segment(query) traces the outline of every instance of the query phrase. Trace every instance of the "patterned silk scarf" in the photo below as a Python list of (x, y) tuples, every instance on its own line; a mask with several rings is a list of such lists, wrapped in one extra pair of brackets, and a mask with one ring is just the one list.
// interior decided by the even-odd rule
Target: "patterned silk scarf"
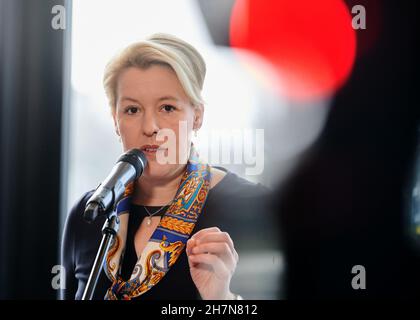
[(206, 200), (210, 184), (210, 166), (199, 162), (198, 155), (192, 145), (189, 160), (174, 200), (162, 218), (157, 228), (152, 235), (139, 257), (129, 280), (125, 282), (120, 275), (126, 242), (130, 207), (133, 190), (133, 184), (128, 186), (123, 197), (117, 204), (117, 213), (120, 219), (120, 228), (111, 246), (103, 267), (107, 276), (112, 283), (105, 296), (105, 300), (129, 300), (143, 294), (149, 290), (163, 278), (177, 260), (184, 249), (197, 221)]

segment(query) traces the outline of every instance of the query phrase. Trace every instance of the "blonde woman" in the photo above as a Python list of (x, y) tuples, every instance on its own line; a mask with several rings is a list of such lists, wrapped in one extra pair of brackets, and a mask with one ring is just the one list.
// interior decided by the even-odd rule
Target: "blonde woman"
[[(230, 284), (238, 262), (238, 253), (230, 233), (224, 228), (231, 216), (250, 208), (267, 191), (260, 185), (254, 184), (222, 168), (215, 168), (198, 160), (198, 155), (192, 143), (193, 133), (199, 130), (203, 122), (204, 104), (201, 96), (206, 70), (205, 62), (196, 49), (181, 39), (167, 34), (155, 34), (145, 40), (129, 46), (108, 63), (105, 71), (104, 85), (109, 101), (116, 133), (119, 137), (124, 151), (134, 148), (140, 148), (147, 156), (148, 165), (143, 175), (128, 188), (123, 199), (117, 209), (121, 222), (117, 238), (111, 247), (95, 291), (94, 299), (241, 299), (240, 295), (231, 291)], [(101, 237), (101, 230), (104, 220), (99, 218), (92, 224), (84, 223), (82, 216), (87, 201), (92, 194), (91, 190), (77, 202), (71, 211), (67, 220), (62, 247), (62, 258), (66, 271), (66, 288), (62, 293), (63, 299), (81, 299)], [(172, 132), (175, 139), (172, 144), (163, 142), (160, 136), (163, 131)], [(176, 151), (176, 161), (161, 161)]]

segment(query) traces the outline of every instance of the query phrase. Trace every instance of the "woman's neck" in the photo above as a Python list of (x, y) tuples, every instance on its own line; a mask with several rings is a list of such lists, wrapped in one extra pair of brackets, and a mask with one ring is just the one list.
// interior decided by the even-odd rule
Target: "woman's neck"
[(177, 191), (183, 175), (185, 171), (185, 166), (176, 171), (173, 175), (164, 179), (149, 179), (145, 176), (138, 180), (136, 186), (133, 197), (133, 203), (135, 204), (149, 206), (162, 206), (167, 204), (174, 198)]

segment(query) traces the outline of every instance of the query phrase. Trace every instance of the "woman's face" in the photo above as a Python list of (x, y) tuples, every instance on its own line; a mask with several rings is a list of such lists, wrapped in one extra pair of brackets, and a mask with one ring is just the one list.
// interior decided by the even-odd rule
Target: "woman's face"
[[(146, 69), (132, 67), (125, 70), (118, 76), (116, 91), (116, 106), (113, 115), (116, 131), (121, 137), (124, 151), (134, 148), (140, 149), (147, 155), (148, 163), (143, 176), (156, 179), (170, 177), (175, 174), (180, 168), (184, 166), (191, 142), (192, 131), (200, 128), (202, 122), (203, 110), (202, 106), (194, 108), (185, 93), (175, 73), (169, 67), (158, 65), (153, 65)], [(170, 152), (176, 152), (176, 160), (169, 163), (162, 163), (162, 159), (167, 159)], [(163, 141), (157, 138), (158, 132), (163, 133), (172, 132), (172, 139), (167, 136)], [(188, 148), (179, 154), (180, 145)]]

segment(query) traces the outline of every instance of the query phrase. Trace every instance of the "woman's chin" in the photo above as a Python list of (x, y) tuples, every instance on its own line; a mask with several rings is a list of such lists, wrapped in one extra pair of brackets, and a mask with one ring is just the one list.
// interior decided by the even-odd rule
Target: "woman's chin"
[(159, 180), (168, 178), (174, 175), (179, 167), (175, 165), (160, 165), (156, 163), (151, 162), (151, 164), (149, 161), (149, 165), (146, 168), (142, 176), (143, 177), (148, 180)]

